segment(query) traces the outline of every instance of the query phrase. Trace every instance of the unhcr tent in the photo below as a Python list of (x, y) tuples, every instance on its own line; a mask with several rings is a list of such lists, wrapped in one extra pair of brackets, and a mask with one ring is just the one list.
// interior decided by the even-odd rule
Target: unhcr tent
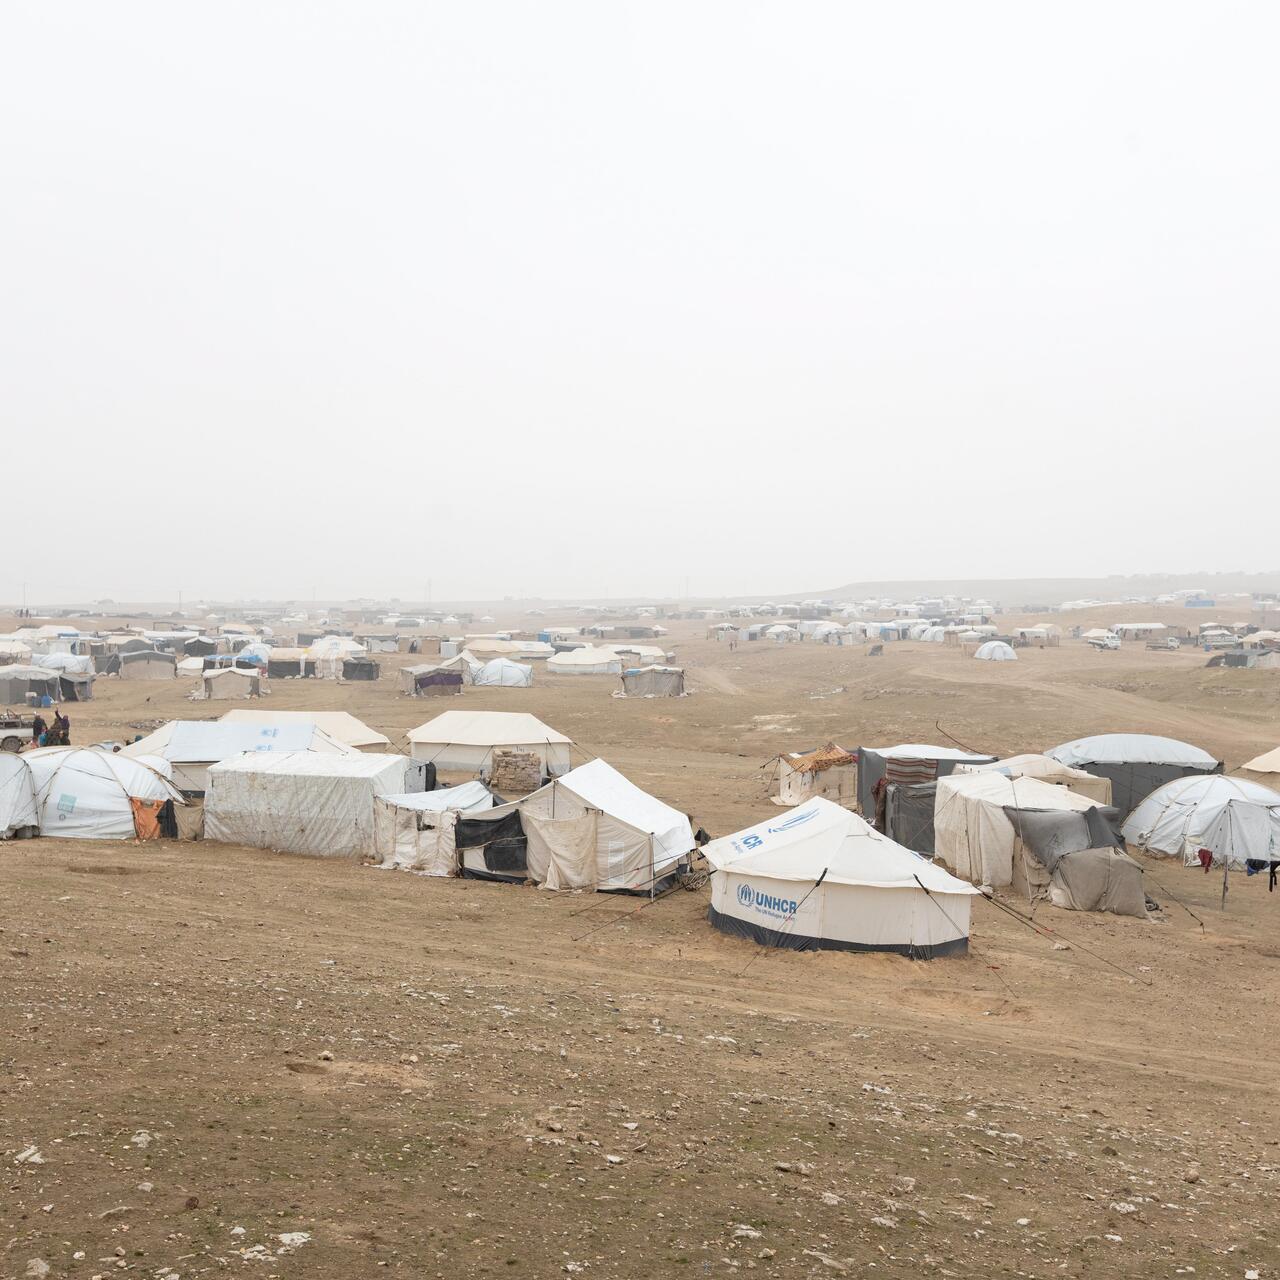
[(408, 733), (413, 759), (434, 763), (438, 771), (487, 775), (494, 750), (531, 752), (539, 756), (543, 776), (557, 776), (569, 772), (571, 740), (527, 713), (471, 711), (447, 711)]
[(976, 764), (989, 763), (995, 760), (994, 756), (969, 753), (958, 749), (927, 744), (901, 744), (877, 749), (859, 747), (857, 751), (857, 803), (859, 811), (865, 816), (875, 815), (878, 809), (876, 787), (879, 782), (903, 784), (920, 784), (948, 775), (961, 763)]
[(124, 747), (119, 754), (127, 758), (160, 757), (169, 763), (172, 783), (185, 793), (203, 793), (208, 787), (207, 771), (212, 765), (248, 752), (261, 753), (312, 751), (328, 754), (351, 755), (357, 750), (338, 741), (309, 720), (293, 720), (277, 725), (224, 721), (172, 720), (138, 741)]
[(1164, 784), (1184, 776), (1222, 773), (1223, 764), (1201, 749), (1181, 741), (1146, 734), (1104, 734), (1064, 743), (1045, 752), (1050, 758), (1110, 780), (1112, 784), (1112, 802), (1122, 815), (1127, 815), (1146, 796)]
[(769, 946), (803, 950), (819, 949), (885, 951), (922, 959), (967, 951), (973, 887), (872, 829), (858, 814), (818, 797), (787, 814), (707, 845), (703, 851), (714, 870), (709, 920), (721, 931)]
[(666, 665), (624, 669), (621, 679), (623, 697), (678, 697), (685, 696), (684, 670)]
[(856, 802), (856, 757), (832, 741), (819, 748), (805, 753), (785, 753), (777, 757), (774, 780), (778, 793), (771, 798), (776, 805), (789, 806), (803, 803), (817, 796), (822, 796), (836, 803), (852, 807)]
[(27, 756), (10, 752), (0, 752), (0, 840), (38, 834), (39, 817), (34, 778)]
[(410, 870), (433, 876), (453, 876), (459, 873), (454, 832), (458, 816), (493, 808), (494, 796), (482, 782), (474, 781), (455, 787), (418, 793), (377, 797), (374, 803), (374, 852), (381, 868)]
[(937, 856), (959, 876), (979, 884), (1001, 887), (1011, 884), (1018, 836), (1008, 810), (1064, 811), (1082, 813), (1097, 806), (1093, 800), (1030, 777), (1014, 778), (990, 771), (952, 775), (937, 781), (934, 821), (934, 846)]
[(514, 688), (524, 688), (531, 687), (533, 683), (533, 666), (522, 665), (506, 658), (498, 657), (488, 662), (473, 673), (473, 683), (477, 686), (490, 686)]
[(455, 835), (464, 877), (534, 882), (548, 889), (585, 889), (653, 894), (661, 890), (696, 845), (687, 816), (640, 789), (599, 758), (569, 772), (526, 797), (459, 823)]
[(1014, 649), (1008, 644), (1002, 641), (989, 640), (979, 646), (973, 657), (979, 660), (1001, 662), (1016, 661), (1018, 656)]
[(280, 851), (326, 856), (360, 856), (374, 852), (374, 801), (380, 796), (405, 794), (422, 775), (404, 755), (338, 754), (302, 751), (277, 753), (248, 753), (214, 764), (207, 770), (208, 784), (205, 799), (205, 838)]
[(1214, 864), (1245, 871), (1250, 862), (1265, 864), (1252, 870), (1264, 869), (1273, 861), (1280, 861), (1280, 794), (1261, 784), (1242, 779), (1210, 775), (1176, 779), (1148, 795), (1131, 813), (1122, 830), (1126, 842), (1145, 851), (1179, 858), (1188, 866), (1200, 865), (1199, 851), (1209, 850)]
[(1253, 758), (1241, 766), (1240, 772), (1250, 774), (1252, 779), (1275, 789), (1280, 789), (1280, 746), (1270, 751)]
[(247, 709), (231, 709), (220, 717), (222, 722), (282, 725), (297, 722), (305, 722), (313, 724), (338, 741), (361, 750), (378, 751), (390, 746), (390, 739), (344, 711), (290, 711)]
[(997, 772), (1012, 778), (1034, 778), (1042, 782), (1060, 786), (1086, 797), (1101, 806), (1109, 806), (1111, 802), (1111, 784), (1109, 780), (1072, 767), (1046, 756), (1032, 753), (1010, 757), (990, 763), (973, 765), (961, 764), (956, 766), (953, 776), (973, 772)]
[(158, 757), (127, 758), (120, 754), (90, 748), (54, 747), (25, 752), (23, 758), (29, 764), (34, 781), (41, 836), (94, 839), (152, 839), (161, 836), (161, 811), (167, 802), (184, 803), (179, 791), (168, 781), (169, 764)]
[(47, 697), (54, 702), (59, 700), (61, 688), (58, 672), (35, 666), (14, 665), (0, 667), (0, 704), (9, 707), (26, 705), (28, 693), (35, 694), (38, 698)]
[(620, 675), (622, 670), (622, 659), (613, 651), (588, 646), (553, 655), (547, 661), (547, 670), (553, 674), (570, 675)]

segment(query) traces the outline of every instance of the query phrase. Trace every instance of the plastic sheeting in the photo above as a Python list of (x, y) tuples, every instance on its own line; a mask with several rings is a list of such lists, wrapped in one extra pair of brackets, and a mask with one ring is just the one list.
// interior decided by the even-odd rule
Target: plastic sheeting
[(182, 804), (182, 796), (169, 780), (169, 763), (157, 757), (130, 758), (117, 753), (85, 748), (53, 747), (24, 753), (34, 779), (41, 836), (94, 839), (134, 839), (136, 834), (132, 799), (161, 803), (170, 799)]
[(1169, 783), (1147, 796), (1133, 811), (1122, 829), (1127, 842), (1149, 852), (1181, 858), (1186, 865), (1197, 865), (1199, 849), (1209, 849), (1216, 865), (1226, 864), (1231, 870), (1243, 870), (1248, 860), (1280, 860), (1280, 794), (1261, 784), (1236, 778), (1209, 776), (1182, 778)]
[(39, 827), (39, 819), (35, 781), (26, 757), (16, 753), (0, 752), (0, 839), (7, 839)]

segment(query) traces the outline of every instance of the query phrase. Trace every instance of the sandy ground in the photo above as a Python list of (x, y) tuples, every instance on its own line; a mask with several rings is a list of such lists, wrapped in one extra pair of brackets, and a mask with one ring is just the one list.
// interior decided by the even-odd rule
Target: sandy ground
[[(1274, 1115), (1280, 902), (1261, 878), (1234, 877), (1224, 913), (1218, 877), (1148, 862), (1148, 890), (1167, 908), (1152, 923), (1038, 909), (1039, 934), (978, 902), (970, 956), (921, 964), (891, 957), (769, 953), (709, 929), (705, 889), (653, 903), (440, 880), (209, 844), (113, 844), (44, 840), (0, 846), (0, 1145), (7, 1177), (0, 1207), (3, 1275), (187, 1275), (245, 1268), (266, 1275), (689, 1275), (753, 1270), (778, 1275), (1271, 1276), (1279, 1271), (1280, 1124)], [(1205, 670), (1203, 653), (1094, 652), (1076, 645), (1024, 653), (1019, 664), (981, 664), (938, 646), (895, 644), (874, 660), (860, 648), (715, 644), (690, 624), (675, 624), (673, 641), (695, 695), (683, 700), (614, 700), (612, 678), (540, 677), (532, 690), (468, 690), (461, 700), (408, 700), (388, 677), (372, 686), (277, 681), (265, 706), (348, 710), (395, 738), (448, 706), (530, 710), (721, 835), (768, 813), (766, 760), (780, 749), (947, 739), (1008, 755), (1092, 732), (1127, 729), (1185, 736), (1237, 764), (1280, 741), (1280, 682), (1275, 673)], [(227, 706), (187, 702), (186, 686), (99, 680), (96, 701), (70, 709), (77, 742), (132, 734), (161, 719), (219, 714)]]

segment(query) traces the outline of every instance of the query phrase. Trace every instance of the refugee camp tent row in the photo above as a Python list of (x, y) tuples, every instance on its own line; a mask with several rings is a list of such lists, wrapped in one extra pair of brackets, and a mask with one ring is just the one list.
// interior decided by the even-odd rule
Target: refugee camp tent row
[(666, 887), (696, 846), (688, 816), (643, 791), (599, 758), (570, 771), (518, 801), (459, 817), (453, 833), (464, 877), (518, 882), (531, 881), (549, 889), (593, 890), (654, 895)]
[(423, 791), (426, 770), (402, 755), (365, 753), (337, 754), (307, 750), (291, 752), (251, 752), (215, 763), (207, 769), (208, 784), (205, 795), (205, 838), (212, 840), (317, 856), (362, 856), (374, 848), (374, 806), (377, 797)]
[(1110, 780), (1112, 785), (1112, 804), (1126, 817), (1142, 799), (1166, 783), (1185, 776), (1222, 773), (1223, 764), (1201, 749), (1180, 741), (1153, 735), (1137, 734), (1104, 734), (1064, 743), (1045, 752), (1052, 759)]
[(968, 947), (971, 900), (978, 890), (921, 856), (893, 842), (854, 813), (819, 796), (789, 813), (706, 845), (703, 852), (714, 870), (709, 918), (718, 930), (768, 946), (800, 950), (823, 949), (890, 952), (921, 959), (963, 953)]
[(807, 752), (784, 753), (775, 758), (773, 803), (783, 806), (794, 806), (819, 796), (848, 807), (856, 805), (856, 756), (834, 742)]
[(1149, 853), (1177, 858), (1188, 866), (1203, 865), (1206, 853), (1210, 865), (1225, 866), (1230, 870), (1259, 872), (1280, 861), (1280, 794), (1261, 784), (1240, 778), (1204, 775), (1179, 778), (1155, 790), (1138, 804), (1123, 825), (1123, 836), (1129, 844)]
[(413, 759), (432, 763), (441, 773), (461, 773), (484, 778), (488, 776), (495, 751), (517, 751), (537, 755), (543, 776), (557, 777), (571, 769), (571, 740), (528, 713), (469, 711), (447, 711), (408, 733)]

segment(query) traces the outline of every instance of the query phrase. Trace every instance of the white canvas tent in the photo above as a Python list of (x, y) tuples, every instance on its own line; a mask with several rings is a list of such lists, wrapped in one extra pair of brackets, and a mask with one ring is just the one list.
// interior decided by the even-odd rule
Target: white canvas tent
[(34, 777), (26, 756), (10, 752), (0, 752), (0, 839), (8, 839), (25, 835), (33, 835), (38, 832), (39, 816)]
[(1209, 849), (1214, 865), (1225, 865), (1232, 870), (1245, 870), (1248, 861), (1264, 863), (1280, 859), (1280, 793), (1245, 779), (1209, 775), (1176, 779), (1148, 795), (1132, 812), (1121, 831), (1127, 843), (1151, 853), (1179, 858), (1188, 866), (1199, 865), (1199, 850)]
[(58, 701), (60, 693), (60, 680), (57, 672), (32, 665), (13, 664), (0, 667), (0, 706), (20, 706), (25, 704), (29, 693), (41, 697), (48, 697), (54, 702)]
[(219, 717), (223, 723), (244, 723), (262, 725), (282, 725), (299, 722), (314, 724), (330, 736), (347, 745), (362, 750), (379, 752), (390, 746), (390, 739), (345, 711), (292, 711), (249, 709), (231, 709)]
[(473, 685), (515, 688), (524, 688), (531, 687), (533, 683), (533, 668), (499, 656), (487, 662), (473, 674)]
[(1251, 775), (1251, 780), (1257, 781), (1276, 789), (1280, 789), (1280, 746), (1270, 751), (1253, 758), (1241, 766), (1240, 772)]
[(563, 675), (620, 675), (622, 670), (622, 659), (613, 651), (588, 646), (557, 654), (547, 659), (547, 668), (550, 673)]
[(202, 700), (243, 700), (262, 696), (262, 679), (257, 671), (238, 667), (223, 667), (204, 671), (201, 678), (201, 685), (195, 696)]
[(207, 771), (212, 765), (248, 752), (284, 752), (307, 751), (345, 755), (356, 754), (356, 749), (338, 741), (308, 720), (287, 721), (279, 726), (227, 721), (200, 721), (172, 720), (145, 737), (123, 748), (119, 754), (128, 758), (159, 757), (169, 762), (173, 784), (184, 792), (203, 793), (207, 788)]
[(434, 763), (438, 771), (487, 775), (494, 750), (511, 750), (531, 752), (539, 756), (544, 776), (557, 776), (569, 772), (571, 740), (528, 713), (472, 711), (447, 711), (408, 733), (413, 759)]
[(890, 952), (922, 959), (967, 951), (973, 887), (873, 829), (856, 813), (818, 797), (789, 813), (706, 845), (703, 852), (714, 869), (709, 919), (721, 931), (772, 947)]
[[(492, 857), (491, 842), (468, 844), (461, 851), (462, 874), (476, 878), (530, 880), (548, 889), (582, 889), (653, 894), (696, 846), (688, 816), (648, 794), (602, 760), (596, 758), (518, 801), (494, 809), (486, 817), (506, 845), (500, 863)], [(498, 825), (517, 815), (525, 846), (523, 862), (511, 855), (510, 828)]]
[(954, 773), (937, 781), (934, 818), (935, 854), (959, 876), (979, 884), (1002, 888), (1012, 883), (1018, 835), (1004, 808), (1082, 813), (1097, 806), (1095, 801), (1032, 777), (1012, 778), (996, 772), (985, 771), (965, 774)]
[(129, 758), (117, 753), (87, 748), (51, 747), (23, 753), (34, 780), (41, 836), (92, 839), (130, 839), (154, 836), (155, 809), (167, 801), (184, 804), (181, 794), (169, 780), (169, 763), (157, 757)]
[(1040, 781), (1065, 788), (1090, 799), (1097, 805), (1108, 807), (1111, 803), (1111, 785), (1110, 780), (1067, 765), (1043, 755), (1027, 753), (984, 764), (957, 764), (954, 774), (977, 772), (997, 772), (1013, 778), (1035, 778)]
[(374, 852), (374, 804), (376, 797), (408, 793), (413, 775), (406, 756), (359, 753), (341, 755), (308, 751), (273, 753), (245, 753), (209, 767), (205, 804), (205, 839), (318, 856), (358, 856)]
[(380, 868), (409, 870), (432, 876), (455, 876), (458, 870), (454, 832), (459, 814), (480, 812), (494, 807), (494, 796), (482, 782), (474, 781), (454, 787), (427, 792), (379, 797), (374, 801), (374, 852)]

